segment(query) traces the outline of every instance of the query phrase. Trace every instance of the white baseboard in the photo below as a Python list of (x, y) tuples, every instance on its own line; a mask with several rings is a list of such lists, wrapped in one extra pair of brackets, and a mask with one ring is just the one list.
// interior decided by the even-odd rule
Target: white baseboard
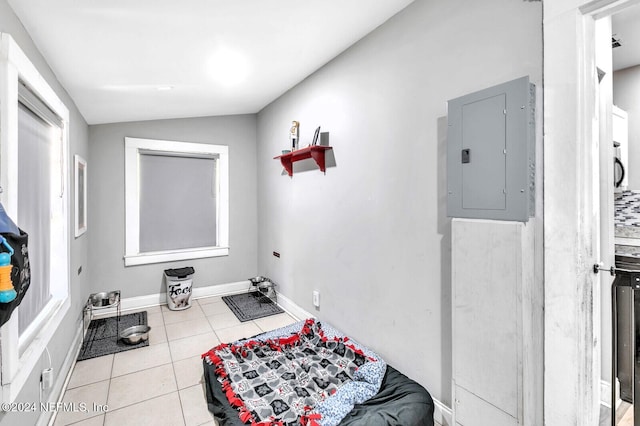
[[(600, 404), (608, 408), (611, 408), (611, 387), (610, 382), (601, 379), (600, 384)], [(616, 378), (616, 408), (620, 405), (622, 401), (619, 397), (620, 393), (620, 384)]]
[(602, 380), (600, 382), (600, 400), (601, 405), (603, 405), (609, 408), (611, 407), (611, 387), (609, 382)]
[[(250, 286), (249, 280), (237, 282), (203, 287), (194, 287), (192, 291), (192, 298), (195, 299), (241, 293), (249, 290)], [(166, 304), (167, 293), (159, 293), (148, 295), (121, 299), (121, 312), (157, 306)], [(278, 293), (278, 305), (288, 313), (299, 320), (314, 317), (316, 316), (303, 309), (282, 294)], [(94, 317), (110, 316), (116, 314), (116, 308), (106, 308), (94, 311)]]
[[(193, 296), (195, 299), (207, 297), (228, 295), (229, 294), (235, 294), (248, 291), (251, 285), (248, 280), (238, 282), (223, 284), (204, 287), (199, 287), (193, 288)], [(164, 295), (166, 302), (166, 292)]]
[(437, 399), (433, 398), (434, 406), (434, 421), (443, 426), (453, 426), (453, 414), (451, 409)]
[[(249, 280), (237, 282), (203, 287), (194, 287), (192, 290), (192, 297), (193, 299), (239, 293), (247, 291), (250, 286)], [(149, 295), (126, 298), (122, 298), (120, 309), (124, 311), (134, 310), (166, 304), (167, 293), (158, 293)], [(116, 308), (108, 308), (94, 311), (94, 317), (110, 316), (116, 314)]]
[(289, 314), (298, 320), (303, 320), (309, 318), (315, 318), (315, 315), (312, 314), (300, 307), (288, 298), (279, 293), (278, 292), (277, 298), (279, 306)]
[[(84, 335), (84, 326), (83, 321), (79, 326), (70, 347), (71, 348), (64, 360), (60, 370), (68, 372), (63, 376), (62, 374), (58, 374), (54, 385), (48, 397), (45, 402), (50, 402), (52, 403), (61, 402), (70, 379), (81, 347)], [(54, 409), (52, 412), (43, 411), (39, 417), (36, 426), (53, 425), (57, 413)]]

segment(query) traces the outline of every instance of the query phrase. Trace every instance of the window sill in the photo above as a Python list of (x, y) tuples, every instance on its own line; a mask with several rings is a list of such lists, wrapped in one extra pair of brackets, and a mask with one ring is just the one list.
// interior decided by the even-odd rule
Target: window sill
[[(59, 328), (62, 321), (70, 308), (70, 301), (67, 297), (64, 301), (58, 301), (52, 302), (54, 306), (50, 316), (45, 320), (41, 322), (38, 333), (30, 337), (31, 341), (17, 360), (18, 363), (15, 376), (11, 378), (10, 382), (2, 384), (2, 394), (1, 401), (5, 403), (15, 402), (23, 387), (36, 367), (45, 349)], [(11, 319), (6, 325), (15, 320), (13, 317), (18, 315), (15, 311)], [(15, 327), (17, 331), (17, 323)]]
[(206, 258), (213, 257), (228, 256), (229, 252), (229, 247), (206, 247), (208, 248), (181, 250), (156, 252), (152, 252), (141, 254), (125, 255), (124, 258), (125, 266), (130, 266), (186, 260)]

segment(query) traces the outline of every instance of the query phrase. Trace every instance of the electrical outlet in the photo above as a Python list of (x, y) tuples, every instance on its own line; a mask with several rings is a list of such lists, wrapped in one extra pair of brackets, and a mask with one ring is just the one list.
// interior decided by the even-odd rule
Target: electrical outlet
[(321, 307), (320, 306), (320, 292), (316, 290), (314, 290), (313, 293), (313, 305), (317, 308)]
[(51, 368), (47, 368), (42, 371), (41, 376), (41, 385), (43, 390), (47, 390), (51, 388), (53, 383), (53, 369)]

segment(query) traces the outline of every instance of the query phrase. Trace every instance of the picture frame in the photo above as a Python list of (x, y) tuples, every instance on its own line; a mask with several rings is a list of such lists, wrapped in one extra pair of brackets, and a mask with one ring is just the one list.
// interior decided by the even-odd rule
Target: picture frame
[(87, 163), (85, 159), (78, 155), (74, 155), (74, 174), (75, 196), (75, 236), (76, 238), (84, 234), (87, 229)]

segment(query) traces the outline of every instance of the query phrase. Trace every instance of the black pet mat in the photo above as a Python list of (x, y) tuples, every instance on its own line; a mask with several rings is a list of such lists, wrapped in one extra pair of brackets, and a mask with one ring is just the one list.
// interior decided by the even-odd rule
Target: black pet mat
[[(107, 318), (93, 319), (90, 323), (77, 360), (79, 361), (116, 353), (147, 346), (149, 345), (149, 341), (145, 340), (133, 345), (122, 342), (119, 338), (118, 333), (118, 324), (116, 316)], [(119, 328), (120, 332), (131, 326), (147, 324), (147, 311), (134, 313), (120, 316)]]
[(250, 292), (228, 296), (223, 296), (222, 299), (233, 312), (240, 321), (244, 322), (285, 312), (269, 298), (259, 291)]

